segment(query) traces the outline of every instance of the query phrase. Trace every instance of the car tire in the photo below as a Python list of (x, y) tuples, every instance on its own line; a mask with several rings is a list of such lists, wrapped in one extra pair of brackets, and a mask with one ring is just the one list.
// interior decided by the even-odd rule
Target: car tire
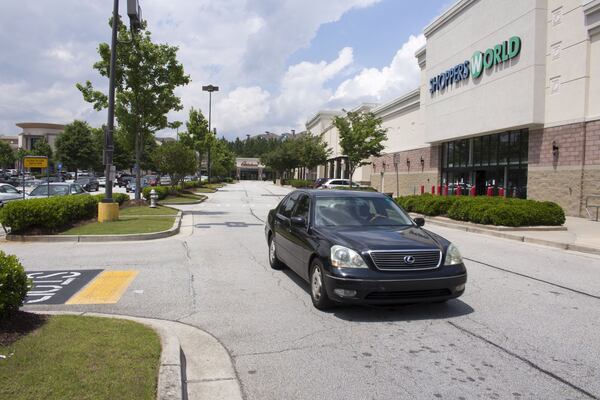
[(322, 264), (317, 258), (311, 263), (310, 274), (310, 281), (309, 279), (311, 299), (314, 307), (320, 310), (324, 310), (332, 307), (333, 303), (327, 293), (324, 278), (324, 269)]
[(275, 243), (274, 239), (274, 235), (273, 234), (270, 238), (268, 243), (269, 247), (269, 262), (272, 269), (276, 270), (280, 270), (285, 268), (285, 265), (279, 260), (277, 256)]

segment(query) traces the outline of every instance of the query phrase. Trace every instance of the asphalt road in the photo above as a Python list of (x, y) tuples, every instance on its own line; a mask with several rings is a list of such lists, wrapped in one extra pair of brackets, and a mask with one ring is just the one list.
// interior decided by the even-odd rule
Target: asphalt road
[(233, 357), (246, 399), (591, 399), (600, 397), (600, 257), (590, 256), (431, 226), (426, 227), (456, 243), (466, 259), (469, 277), (465, 295), (446, 304), (387, 307), (339, 307), (329, 312), (319, 312), (311, 305), (307, 284), (288, 271), (272, 271), (268, 264), (263, 219), (287, 190), (269, 183), (245, 182), (225, 187), (202, 204), (180, 207), (192, 213), (184, 218), (181, 235), (153, 242), (98, 244), (40, 244), (0, 243), (3, 250), (17, 254), (28, 270), (91, 269), (136, 269), (139, 274), (117, 305), (29, 306), (34, 309), (88, 310), (178, 320), (206, 330), (223, 343)]

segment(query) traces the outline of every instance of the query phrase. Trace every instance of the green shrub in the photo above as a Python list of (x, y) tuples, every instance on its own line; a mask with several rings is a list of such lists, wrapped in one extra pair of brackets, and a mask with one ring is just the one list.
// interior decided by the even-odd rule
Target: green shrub
[(563, 209), (555, 203), (510, 198), (496, 197), (439, 196), (425, 195), (418, 196), (408, 196), (396, 198), (396, 202), (409, 212), (414, 212), (430, 216), (445, 215), (452, 219), (482, 224), (509, 226), (515, 227), (520, 226), (551, 226), (562, 225), (565, 221), (565, 215)]
[(295, 188), (311, 188), (313, 184), (313, 181), (309, 180), (299, 179), (290, 179), (286, 180), (285, 184), (293, 186)]
[[(112, 196), (114, 201), (118, 203), (120, 206), (126, 201), (130, 200), (130, 198), (128, 194), (122, 193), (113, 193)], [(97, 202), (101, 202), (104, 198), (106, 196), (103, 194), (98, 194), (93, 196), (97, 201)]]
[(0, 209), (0, 222), (3, 226), (11, 228), (11, 233), (21, 233), (33, 229), (39, 229), (52, 232), (69, 225), (74, 222), (84, 219), (88, 219), (96, 216), (98, 200), (95, 197), (87, 195), (76, 195), (72, 196), (59, 196), (47, 198), (41, 198), (10, 202)]
[(143, 197), (147, 200), (150, 200), (150, 193), (153, 188), (156, 192), (158, 196), (158, 200), (161, 200), (167, 197), (168, 195), (177, 191), (177, 190), (178, 189), (167, 186), (156, 186), (152, 187), (148, 186), (144, 188), (143, 187), (142, 193)]
[(18, 310), (22, 305), (27, 293), (31, 286), (31, 283), (17, 257), (13, 255), (7, 255), (0, 249), (0, 319), (10, 316), (10, 314)]

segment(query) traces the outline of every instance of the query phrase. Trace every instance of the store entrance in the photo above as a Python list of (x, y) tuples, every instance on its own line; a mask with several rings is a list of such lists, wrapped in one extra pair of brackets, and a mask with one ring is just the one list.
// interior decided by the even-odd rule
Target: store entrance
[(487, 186), (487, 174), (485, 170), (478, 170), (475, 172), (475, 176), (476, 194), (479, 196), (484, 195), (486, 194)]

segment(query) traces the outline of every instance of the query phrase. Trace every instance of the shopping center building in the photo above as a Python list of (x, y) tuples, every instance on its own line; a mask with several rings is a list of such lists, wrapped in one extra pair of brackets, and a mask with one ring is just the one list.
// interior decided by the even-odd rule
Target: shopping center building
[[(571, 215), (585, 215), (584, 205), (587, 196), (600, 194), (600, 0), (460, 0), (423, 30), (427, 44), (415, 54), (421, 70), (420, 87), (380, 106), (369, 105), (369, 110), (381, 119), (388, 136), (384, 155), (358, 171), (353, 178), (383, 191), (401, 195), (419, 193), (423, 185), (429, 193), (432, 186), (468, 189), (473, 186), (479, 195), (485, 194), (490, 186), (497, 195), (503, 189), (507, 196), (556, 201)], [(332, 148), (337, 145), (335, 128), (327, 120), (333, 114), (319, 113), (306, 125), (313, 133), (322, 134)], [(319, 176), (343, 174), (343, 154), (337, 148), (330, 164), (319, 169)]]

